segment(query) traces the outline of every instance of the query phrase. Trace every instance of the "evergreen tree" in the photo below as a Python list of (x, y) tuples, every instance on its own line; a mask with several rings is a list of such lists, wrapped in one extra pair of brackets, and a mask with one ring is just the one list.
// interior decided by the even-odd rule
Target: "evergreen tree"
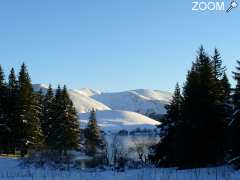
[(63, 127), (64, 124), (63, 123), (59, 117), (61, 117), (62, 109), (61, 95), (61, 91), (62, 91), (60, 86), (58, 86), (54, 98), (51, 100), (50, 101), (52, 94), (52, 90), (51, 86), (48, 90), (47, 97), (45, 97), (45, 99), (46, 101), (48, 97), (48, 104), (44, 104), (44, 114), (45, 114), (47, 119), (43, 120), (46, 122), (42, 123), (44, 133), (48, 147), (49, 148), (53, 150), (59, 150), (60, 154), (61, 153), (63, 152), (60, 152), (59, 144), (61, 144), (61, 139), (60, 135), (62, 132), (64, 128)]
[(217, 79), (216, 81), (216, 72), (217, 72), (210, 59), (203, 48), (201, 47), (198, 55), (197, 60), (193, 65), (192, 71), (189, 73), (187, 81), (184, 88), (183, 118), (184, 124), (183, 128), (184, 130), (184, 136), (183, 136), (186, 140), (180, 152), (183, 152), (181, 161), (185, 161), (184, 163), (197, 166), (201, 165), (205, 165), (211, 163), (215, 163), (223, 160), (223, 156), (224, 148), (223, 150), (224, 136), (224, 123), (225, 119), (222, 115), (222, 111), (224, 100), (222, 95), (222, 91), (218, 91), (221, 89), (221, 85)]
[(99, 127), (97, 124), (96, 115), (96, 111), (93, 109), (90, 114), (90, 115), (87, 127), (85, 131), (85, 138), (86, 154), (91, 156), (95, 156), (103, 153), (105, 148), (104, 140)]
[(80, 131), (77, 114), (72, 102), (69, 97), (66, 86), (65, 85), (62, 91), (59, 85), (53, 102), (53, 114), (50, 133), (49, 136), (49, 143), (52, 147), (53, 149), (59, 151), (60, 155), (64, 155), (62, 153), (66, 154), (68, 150), (72, 150), (78, 148), (79, 145)]
[(212, 57), (213, 65), (214, 69), (214, 73), (217, 79), (222, 79), (220, 78), (224, 75), (226, 68), (225, 66), (222, 66), (222, 61), (221, 56), (218, 50), (218, 49), (215, 48), (214, 51), (214, 55)]
[(230, 101), (231, 97), (231, 85), (229, 81), (226, 73), (224, 73), (223, 78), (222, 77), (221, 82), (224, 92), (225, 101), (228, 102)]
[(52, 130), (53, 124), (53, 106), (54, 96), (53, 91), (51, 85), (49, 85), (46, 95), (43, 98), (43, 114), (42, 118), (41, 123), (42, 128), (44, 137), (45, 137), (46, 145), (49, 147), (51, 147), (51, 140), (48, 138), (50, 138), (50, 134)]
[[(170, 139), (174, 142), (166, 147), (169, 148), (170, 155), (173, 155), (169, 158), (174, 161), (171, 163), (182, 167), (204, 166), (208, 164), (214, 164), (223, 161), (224, 153), (224, 127), (226, 119), (223, 115), (224, 101), (222, 89), (222, 85), (216, 77), (217, 70), (215, 69), (215, 65), (206, 53), (203, 47), (200, 47), (196, 61), (193, 65), (187, 76), (187, 79), (183, 91), (183, 98), (180, 118), (181, 120), (177, 125), (174, 138)], [(166, 157), (160, 157), (163, 159)]]
[(14, 153), (18, 143), (17, 142), (18, 136), (16, 135), (19, 135), (21, 130), (18, 126), (19, 125), (18, 123), (19, 117), (17, 116), (18, 112), (18, 103), (17, 103), (19, 99), (19, 88), (15, 73), (15, 70), (12, 68), (9, 75), (8, 80), (8, 92), (7, 97), (8, 101), (7, 102), (7, 109), (8, 125), (11, 130), (10, 139), (11, 144), (10, 146), (12, 153)]
[(236, 72), (233, 72), (234, 76), (234, 78), (236, 81), (236, 85), (234, 89), (232, 99), (233, 97), (233, 116), (231, 121), (229, 122), (228, 127), (228, 152), (229, 158), (234, 159), (235, 159), (235, 161), (231, 163), (233, 163), (239, 167), (240, 167), (240, 157), (239, 159), (240, 153), (240, 142), (239, 138), (240, 134), (240, 61), (237, 61), (237, 63)]
[(233, 72), (235, 81), (236, 81), (236, 86), (234, 90), (233, 99), (234, 108), (236, 109), (240, 109), (240, 61), (237, 61), (237, 66), (236, 68), (237, 72)]
[(38, 150), (41, 150), (45, 144), (45, 139), (42, 128), (41, 123), (44, 116), (43, 107), (43, 100), (44, 98), (43, 93), (41, 88), (39, 91), (40, 92), (34, 92), (33, 95), (33, 117), (35, 120), (33, 126), (35, 125), (34, 129), (35, 131), (35, 135), (37, 139), (37, 140), (34, 144), (34, 148)]
[(5, 115), (4, 108), (5, 110), (4, 105), (5, 101), (6, 89), (6, 85), (5, 81), (4, 74), (2, 67), (0, 65), (0, 124), (5, 124)]
[(75, 149), (77, 149), (79, 146), (80, 138), (80, 131), (78, 117), (77, 113), (73, 104), (73, 103), (69, 97), (65, 84), (61, 93), (63, 110), (63, 120), (65, 128), (64, 130), (62, 142), (64, 151)]
[(19, 125), (18, 127), (20, 128), (18, 136), (18, 141), (22, 156), (24, 156), (27, 152), (29, 148), (36, 148), (40, 146), (43, 139), (38, 112), (37, 102), (35, 94), (34, 95), (33, 90), (30, 78), (25, 64), (23, 62), (19, 75), (19, 98), (18, 105)]
[(160, 138), (161, 139), (155, 150), (155, 155), (154, 160), (157, 165), (166, 166), (172, 166), (176, 165), (175, 160), (176, 159), (174, 151), (176, 147), (176, 130), (181, 122), (182, 116), (182, 106), (183, 98), (181, 94), (180, 88), (178, 82), (177, 84), (172, 99), (169, 105), (166, 106), (167, 112), (167, 114), (165, 118), (165, 121), (161, 124), (160, 129), (161, 129)]
[(5, 154), (8, 150), (9, 136), (10, 130), (8, 126), (8, 123), (6, 115), (6, 109), (7, 111), (6, 104), (6, 95), (7, 89), (5, 80), (4, 75), (4, 73), (2, 68), (0, 65), (0, 151), (4, 152)]

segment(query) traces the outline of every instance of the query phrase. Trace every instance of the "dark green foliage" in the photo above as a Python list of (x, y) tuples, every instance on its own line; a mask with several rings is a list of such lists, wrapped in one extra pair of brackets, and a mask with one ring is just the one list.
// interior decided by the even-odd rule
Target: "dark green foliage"
[(196, 61), (192, 66), (191, 71), (188, 72), (187, 79), (183, 89), (183, 98), (180, 113), (172, 113), (176, 111), (169, 111), (167, 116), (172, 118), (176, 128), (169, 128), (167, 131), (168, 134), (172, 134), (170, 140), (165, 141), (165, 145), (160, 143), (163, 147), (161, 148), (166, 148), (167, 155), (158, 157), (158, 160), (166, 160), (166, 156), (170, 161), (166, 161), (165, 164), (176, 165), (180, 167), (190, 167), (203, 166), (223, 162), (224, 154), (224, 134), (227, 116), (224, 105), (225, 101), (224, 93), (222, 84), (219, 79), (223, 69), (221, 67), (220, 55), (215, 49), (215, 55), (212, 61), (201, 46)]
[(50, 134), (52, 130), (53, 124), (53, 106), (54, 96), (53, 91), (51, 85), (49, 85), (46, 95), (42, 98), (42, 105), (43, 107), (42, 112), (41, 125), (46, 144), (49, 147), (51, 147), (51, 143)]
[(22, 64), (21, 69), (19, 75), (19, 86), (18, 113), (17, 115), (19, 116), (18, 123), (19, 131), (17, 134), (17, 139), (18, 145), (21, 150), (23, 155), (28, 151), (26, 150), (30, 148), (32, 149), (37, 148), (42, 145), (43, 138), (40, 124), (40, 120), (38, 116), (39, 110), (37, 106), (38, 106), (37, 98), (33, 92), (31, 81), (28, 73), (25, 64)]
[(160, 137), (161, 139), (155, 150), (155, 163), (159, 166), (175, 166), (176, 164), (175, 159), (176, 159), (175, 155), (176, 153), (174, 152), (177, 147), (176, 146), (176, 131), (181, 121), (182, 116), (182, 107), (183, 97), (182, 97), (179, 85), (177, 84), (171, 101), (169, 105), (166, 106), (167, 112), (167, 114), (162, 123), (160, 127), (161, 129)]
[(79, 146), (80, 129), (79, 128), (78, 116), (76, 111), (73, 105), (73, 103), (70, 99), (68, 94), (66, 86), (64, 86), (62, 91), (61, 94), (62, 98), (63, 114), (63, 120), (65, 124), (65, 129), (63, 137), (64, 147), (67, 150), (77, 149)]
[(236, 81), (236, 87), (234, 88), (233, 95), (233, 113), (232, 120), (229, 122), (228, 127), (228, 153), (229, 159), (237, 159), (233, 162), (232, 163), (236, 165), (237, 165), (238, 169), (240, 166), (240, 158), (239, 160), (240, 154), (240, 138), (239, 140), (240, 134), (240, 61), (237, 61), (237, 63), (236, 72), (233, 72), (234, 76), (234, 78)]
[(182, 129), (184, 139), (180, 139), (180, 141), (184, 141), (184, 145), (180, 147), (180, 162), (182, 161), (187, 165), (202, 166), (211, 163), (215, 163), (223, 160), (223, 154), (224, 150), (222, 146), (224, 141), (224, 119), (221, 114), (224, 101), (220, 90), (221, 86), (219, 82), (215, 77), (216, 70), (212, 67), (212, 63), (209, 57), (201, 47), (198, 55), (197, 62), (193, 64), (193, 69), (188, 73), (187, 81), (184, 88), (183, 119), (183, 131)]
[(88, 155), (93, 156), (98, 155), (103, 153), (105, 149), (105, 145), (103, 135), (102, 135), (99, 127), (97, 124), (96, 115), (96, 111), (94, 110), (92, 110), (90, 114), (88, 125), (85, 131), (85, 135), (86, 141), (85, 139), (86, 152)]
[(60, 154), (65, 153), (69, 150), (77, 149), (79, 146), (79, 142), (80, 132), (78, 118), (77, 114), (72, 102), (69, 97), (68, 93), (67, 92), (66, 86), (65, 85), (62, 91), (59, 85), (56, 94), (53, 101), (52, 108), (52, 116), (50, 120), (51, 122), (49, 127), (48, 144), (53, 150), (56, 150), (60, 152)]
[(221, 82), (224, 92), (225, 102), (226, 102), (230, 103), (231, 97), (231, 85), (225, 72), (223, 75), (223, 79), (222, 77)]
[(234, 90), (233, 99), (234, 108), (236, 109), (240, 109), (240, 61), (237, 61), (237, 66), (236, 68), (237, 72), (233, 72), (234, 76), (234, 78), (236, 81), (236, 86)]
[(43, 95), (42, 91), (38, 92), (34, 92), (32, 86), (30, 77), (25, 64), (23, 63), (17, 80), (14, 69), (12, 68), (8, 79), (8, 83), (5, 83), (4, 74), (0, 66), (0, 153), (15, 153), (16, 150), (20, 150), (22, 156), (26, 155), (29, 151), (39, 151), (44, 147), (61, 153), (78, 148), (79, 144), (80, 131), (77, 113), (68, 95), (66, 86), (64, 86), (63, 90), (59, 87), (56, 92), (55, 97), (50, 85), (46, 95)]
[(9, 144), (9, 140), (10, 130), (8, 126), (7, 111), (6, 103), (7, 97), (7, 89), (5, 80), (4, 75), (4, 73), (2, 68), (0, 65), (0, 151), (6, 153), (8, 152), (8, 148), (7, 148)]
[(18, 114), (18, 104), (19, 92), (19, 88), (15, 73), (14, 69), (12, 68), (10, 72), (10, 74), (8, 78), (8, 84), (7, 105), (6, 103), (7, 109), (8, 126), (11, 130), (10, 139), (10, 143), (9, 145), (13, 153), (14, 153), (18, 143), (17, 141), (18, 137), (17, 134), (20, 134), (20, 130), (18, 126), (19, 118), (17, 114)]
[(217, 79), (221, 79), (224, 74), (226, 70), (226, 69), (225, 65), (223, 68), (222, 63), (222, 61), (221, 56), (218, 50), (218, 49), (215, 48), (214, 51), (214, 55), (212, 57), (213, 68), (215, 76)]

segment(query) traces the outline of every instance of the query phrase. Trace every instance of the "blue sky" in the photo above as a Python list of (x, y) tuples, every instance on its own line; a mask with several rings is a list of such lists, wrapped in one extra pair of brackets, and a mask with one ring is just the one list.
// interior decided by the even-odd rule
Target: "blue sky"
[(228, 68), (229, 77), (235, 65), (235, 60), (240, 58), (240, 7), (229, 14), (222, 12), (195, 12), (191, 10), (192, 4), (190, 0), (182, 1), (142, 0), (37, 0), (1, 0), (0, 5), (0, 62), (6, 72), (13, 66), (18, 70), (23, 60), (28, 65), (33, 83), (39, 83), (66, 84), (71, 88), (87, 87), (104, 91), (116, 91), (141, 88), (172, 90), (177, 82), (183, 83), (188, 69), (191, 67), (191, 63), (195, 58), (197, 48), (202, 44), (211, 53), (216, 46), (222, 53), (223, 59)]

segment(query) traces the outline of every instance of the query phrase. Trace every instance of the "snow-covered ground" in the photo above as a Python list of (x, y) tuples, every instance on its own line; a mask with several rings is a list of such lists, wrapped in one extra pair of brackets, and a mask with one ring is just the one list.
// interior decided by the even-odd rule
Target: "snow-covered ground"
[[(156, 125), (159, 125), (160, 123), (152, 119), (140, 114), (134, 112), (122, 111), (106, 110), (108, 111), (97, 111), (96, 114), (98, 124), (101, 128), (103, 131), (108, 132), (115, 133), (121, 130), (125, 130), (129, 131), (129, 132), (137, 129), (144, 130), (152, 130), (156, 129)], [(85, 128), (87, 124), (89, 119), (90, 113), (81, 113), (80, 116), (80, 122), (81, 128)]]
[(177, 170), (172, 168), (168, 169), (148, 168), (133, 170), (127, 170), (124, 172), (118, 172), (110, 170), (79, 170), (75, 169), (65, 170), (55, 170), (47, 168), (43, 169), (38, 169), (31, 167), (25, 167), (19, 166), (19, 160), (14, 159), (0, 158), (0, 179), (3, 180), (236, 180), (240, 179), (240, 172), (232, 170), (230, 167), (225, 166), (213, 168), (194, 169), (188, 170)]

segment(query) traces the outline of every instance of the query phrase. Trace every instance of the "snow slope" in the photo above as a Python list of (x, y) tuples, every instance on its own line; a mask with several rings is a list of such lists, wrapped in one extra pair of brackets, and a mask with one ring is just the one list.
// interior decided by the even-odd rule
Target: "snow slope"
[[(122, 111), (113, 110), (110, 110), (106, 111), (97, 111), (96, 114), (97, 121), (102, 130), (106, 132), (117, 132), (121, 130), (125, 130), (132, 131), (137, 129), (148, 129), (152, 130), (156, 128), (156, 125), (159, 125), (160, 123), (152, 119), (140, 114), (134, 112)], [(80, 120), (81, 124), (80, 125), (82, 129), (86, 126), (89, 119), (90, 113), (81, 113), (80, 116)]]
[(74, 90), (81, 94), (89, 97), (91, 96), (100, 94), (102, 92), (97, 91), (87, 88), (83, 88), (79, 90)]
[(112, 109), (115, 110), (123, 110), (137, 112), (143, 114), (149, 114), (153, 113), (160, 114), (165, 114), (166, 110), (164, 106), (170, 101), (171, 97), (171, 93), (160, 91), (155, 91), (144, 89), (141, 89), (137, 90), (133, 90), (120, 92), (112, 93), (103, 93), (90, 96), (94, 99), (106, 105)]
[(73, 90), (69, 90), (68, 92), (71, 99), (72, 100), (77, 111), (78, 112), (82, 113), (84, 112), (88, 112), (92, 110), (93, 108), (97, 110), (110, 110), (110, 108), (100, 102), (97, 101), (77, 91)]
[[(78, 112), (82, 113), (89, 112), (93, 108), (97, 110), (111, 110), (109, 109), (137, 112), (141, 114), (149, 114), (153, 113), (160, 114), (165, 114), (166, 110), (164, 106), (170, 101), (172, 94), (168, 92), (155, 90), (140, 89), (120, 92), (106, 93), (102, 93), (88, 88), (84, 88), (79, 90), (69, 90), (69, 94)], [(44, 84), (36, 84), (32, 86), (36, 92), (42, 89), (43, 93), (46, 93), (48, 86)]]
[[(89, 112), (93, 108), (97, 110), (110, 110), (110, 108), (100, 102), (97, 101), (91, 98), (90, 95), (94, 95), (98, 94), (98, 92), (85, 88), (86, 89), (78, 90), (68, 90), (69, 95), (74, 104), (75, 108), (76, 108), (77, 112), (81, 113), (85, 112)], [(46, 93), (48, 88), (48, 85), (40, 84), (34, 84), (33, 87), (34, 91), (38, 92), (41, 88), (43, 93)]]

